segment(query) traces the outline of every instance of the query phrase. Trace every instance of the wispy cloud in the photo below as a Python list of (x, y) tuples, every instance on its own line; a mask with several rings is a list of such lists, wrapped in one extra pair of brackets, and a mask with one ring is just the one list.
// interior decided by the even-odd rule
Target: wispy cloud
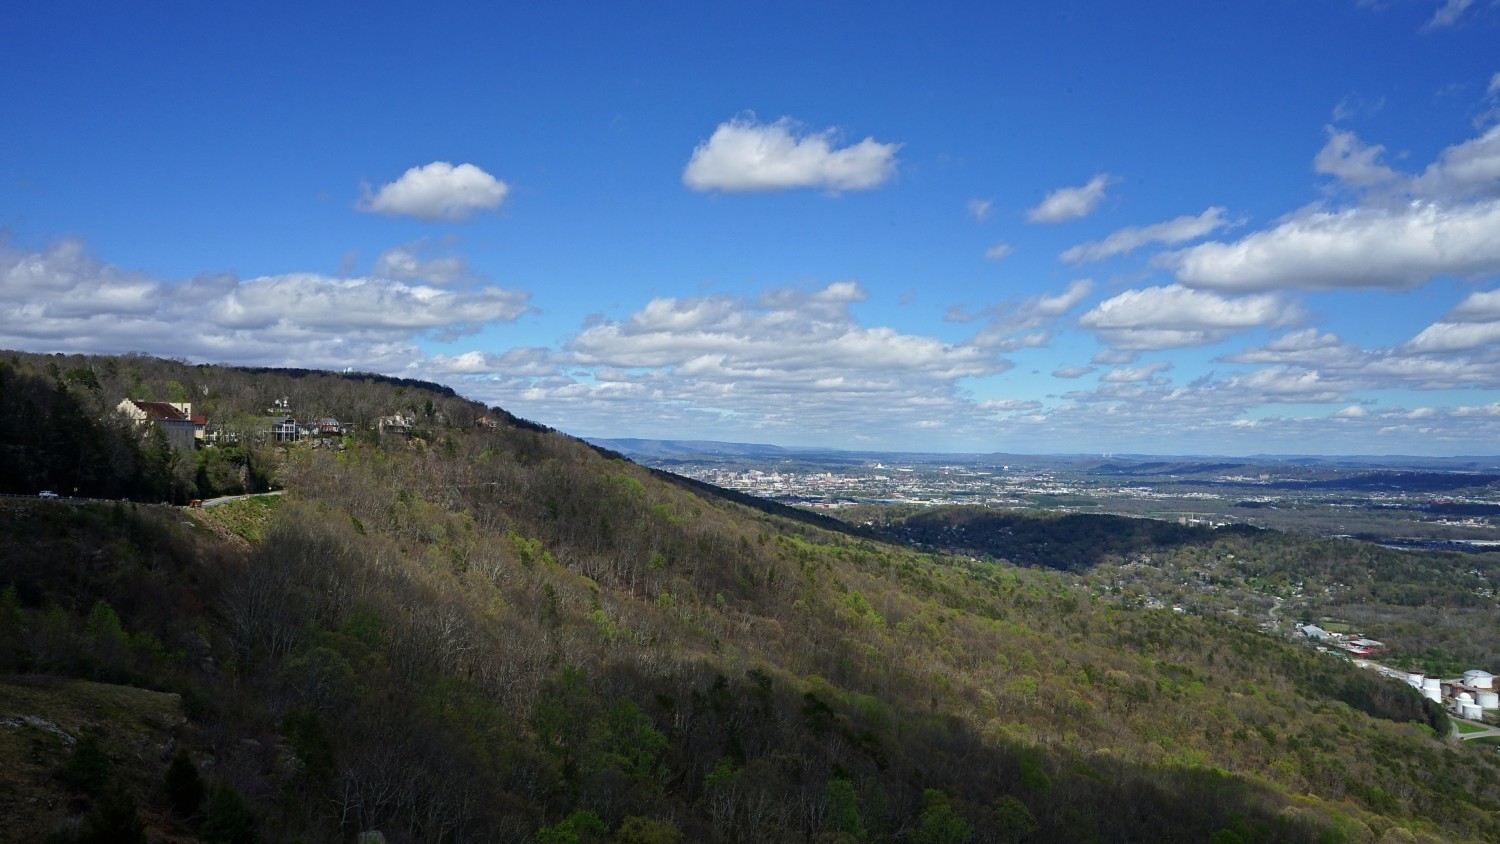
[(968, 317), (962, 309), (950, 310), (947, 320), (957, 322), (987, 317), (985, 325), (967, 342), (972, 345), (1006, 352), (1043, 346), (1050, 340), (1053, 326), (1059, 318), (1083, 302), (1094, 287), (1091, 279), (1080, 279), (1071, 282), (1060, 294), (1031, 297), (1017, 302), (1007, 302), (985, 308), (977, 317)]
[(1173, 364), (1166, 361), (1156, 361), (1139, 367), (1117, 367), (1107, 372), (1099, 378), (1101, 382), (1112, 383), (1135, 383), (1144, 382), (1164, 384), (1166, 380), (1159, 374), (1173, 369)]
[(1357, 187), (1367, 187), (1395, 182), (1401, 175), (1378, 161), (1385, 149), (1381, 145), (1369, 146), (1364, 144), (1350, 131), (1342, 131), (1330, 126), (1324, 128), (1329, 139), (1314, 159), (1314, 172), (1335, 176), (1342, 183)]
[(1002, 242), (994, 244), (986, 249), (985, 254), (986, 259), (999, 261), (1015, 253), (1015, 247), (1007, 243)]
[(1212, 207), (1195, 216), (1186, 215), (1164, 222), (1146, 226), (1124, 228), (1114, 232), (1101, 241), (1080, 244), (1064, 251), (1059, 257), (1063, 261), (1074, 263), (1102, 260), (1111, 256), (1129, 252), (1151, 243), (1178, 244), (1201, 237), (1230, 224), (1223, 207)]
[(1092, 366), (1074, 366), (1061, 368), (1054, 370), (1051, 374), (1055, 377), (1066, 379), (1075, 379), (1083, 377), (1097, 371), (1097, 368)]
[(403, 281), (425, 281), (436, 284), (450, 284), (464, 278), (467, 274), (467, 264), (461, 256), (453, 255), (431, 258), (422, 257), (429, 247), (423, 240), (390, 248), (378, 255), (372, 273), (375, 277)]
[(1442, 4), (1422, 28), (1425, 33), (1438, 29), (1454, 26), (1469, 8), (1474, 4), (1474, 0), (1443, 0)]

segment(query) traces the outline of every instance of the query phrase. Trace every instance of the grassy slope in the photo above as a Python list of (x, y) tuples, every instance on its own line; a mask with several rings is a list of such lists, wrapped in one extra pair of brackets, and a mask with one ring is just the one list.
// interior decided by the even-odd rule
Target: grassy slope
[(0, 675), (0, 819), (0, 842), (34, 842), (46, 840), (63, 819), (79, 811), (84, 802), (58, 777), (80, 739), (93, 736), (130, 788), (146, 794), (156, 787), (185, 722), (179, 696), (121, 685), (47, 676)]

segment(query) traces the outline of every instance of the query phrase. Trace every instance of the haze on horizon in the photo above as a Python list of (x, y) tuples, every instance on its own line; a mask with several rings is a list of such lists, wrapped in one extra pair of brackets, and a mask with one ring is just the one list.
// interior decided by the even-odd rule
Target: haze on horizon
[(709, 10), (694, 4), (534, 6), (368, 4), (357, 17), (322, 8), (27, 6), (8, 13), (0, 85), (10, 118), (0, 133), (0, 347), (39, 352), (146, 353), (202, 362), (356, 370), (425, 379), (572, 434), (926, 452), (1491, 455), (1500, 439), (1500, 3), (1465, 0), (1287, 0), (1230, 7), (1173, 0), (1145, 10), (1088, 3), (869, 9), (859, 17), (788, 2)]

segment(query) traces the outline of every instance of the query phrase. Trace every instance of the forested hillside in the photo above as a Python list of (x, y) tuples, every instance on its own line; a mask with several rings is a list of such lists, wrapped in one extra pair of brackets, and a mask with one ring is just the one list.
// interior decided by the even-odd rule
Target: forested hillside
[(851, 511), (846, 517), (856, 520), (879, 519), (877, 532), (900, 541), (988, 560), (1079, 572), (1095, 591), (1135, 606), (1154, 600), (1201, 613), (1240, 613), (1249, 618), (1270, 618), (1274, 606), (1280, 619), (1344, 620), (1389, 646), (1388, 661), (1433, 675), (1454, 676), (1474, 667), (1500, 674), (1500, 612), (1494, 585), (1500, 581), (1500, 553), (1404, 552), (1352, 539), (1322, 539), (1238, 525), (1221, 528), (1106, 515), (1005, 512), (976, 507), (950, 507), (918, 510)]
[[(79, 484), (132, 481), (150, 462), (151, 440), (115, 434), (116, 459), (90, 458), (88, 425), (110, 432), (114, 385), (165, 400), (179, 388), (210, 412), (246, 418), (239, 457), (281, 493), (200, 510), (137, 504), (3, 499), (0, 503), (0, 815), (6, 840), (348, 841), (375, 829), (389, 842), (495, 841), (534, 842), (1500, 841), (1500, 756), (1446, 739), (1445, 722), (1408, 688), (1259, 632), (1250, 622), (1148, 609), (1101, 597), (1075, 574), (917, 551), (664, 478), (582, 443), (423, 385), (310, 373), (251, 372), (146, 359), (69, 359), (19, 355), (0, 361), (7, 432), (21, 407), (82, 432), (7, 450), (6, 471), (57, 480), (80, 454)], [(294, 410), (359, 420), (404, 410), (419, 419), (410, 434), (380, 434), (368, 426), (327, 445), (257, 443), (249, 418), (285, 396)], [(180, 466), (177, 493), (201, 490)]]

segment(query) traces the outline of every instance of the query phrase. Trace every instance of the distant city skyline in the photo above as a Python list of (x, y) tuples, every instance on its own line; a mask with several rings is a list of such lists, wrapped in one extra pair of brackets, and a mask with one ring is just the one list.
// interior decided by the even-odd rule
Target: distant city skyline
[(0, 80), (9, 118), (0, 133), (0, 347), (39, 352), (147, 353), (202, 362), (365, 371), (429, 380), (571, 434), (919, 452), (1493, 455), (1500, 428), (1500, 3), (1468, 0), (1278, 0), (1250, 5), (1168, 1), (1144, 9), (1093, 3), (832, 7), (776, 2), (747, 7), (576, 5), (366, 4), (355, 14), (322, 7), (30, 5), (8, 12)]

